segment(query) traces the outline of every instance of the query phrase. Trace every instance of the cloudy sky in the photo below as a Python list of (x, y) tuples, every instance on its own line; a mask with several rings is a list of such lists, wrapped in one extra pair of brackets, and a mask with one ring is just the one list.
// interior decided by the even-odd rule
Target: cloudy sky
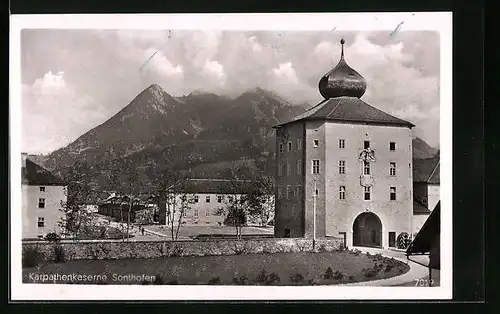
[(235, 96), (251, 88), (260, 87), (275, 91), (293, 102), (315, 105), (322, 99), (317, 87), (320, 77), (337, 64), (340, 56), (340, 39), (345, 37), (345, 56), (347, 63), (366, 78), (368, 89), (362, 99), (380, 109), (416, 124), (415, 133), (434, 146), (439, 146), (439, 34), (435, 32), (372, 32), (250, 32), (231, 31), (209, 32), (196, 31), (64, 30), (23, 30), (21, 35), (22, 121), (22, 150), (32, 153), (47, 153), (66, 145), (84, 133), (108, 119), (129, 103), (134, 97), (150, 84), (155, 83), (174, 96), (186, 95), (197, 89), (231, 96)]

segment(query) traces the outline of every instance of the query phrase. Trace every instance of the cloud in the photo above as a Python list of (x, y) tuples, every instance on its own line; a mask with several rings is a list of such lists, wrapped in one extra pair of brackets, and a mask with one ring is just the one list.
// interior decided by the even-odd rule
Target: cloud
[(157, 50), (158, 49), (150, 48), (145, 51), (143, 55), (145, 60), (142, 67), (149, 71), (155, 71), (159, 74), (168, 77), (182, 78), (183, 74), (183, 69), (181, 65), (174, 66), (166, 57), (162, 52)]
[(279, 79), (283, 79), (290, 82), (297, 84), (298, 84), (299, 81), (296, 73), (291, 62), (285, 62), (287, 63), (283, 63), (279, 64), (278, 68), (275, 68), (272, 70), (275, 76)]
[(63, 71), (53, 74), (50, 70), (42, 77), (36, 80), (31, 86), (27, 85), (22, 85), (22, 106), (21, 110), (22, 120), (21, 144), (23, 151), (47, 153), (69, 143), (90, 129), (93, 123), (101, 122), (105, 117), (105, 113), (99, 106), (95, 106), (93, 99), (87, 95), (82, 95), (65, 81)]
[[(388, 32), (330, 32), (222, 31), (158, 30), (146, 31), (116, 30), (27, 30), (22, 32), (22, 80), (29, 90), (32, 104), (47, 100), (37, 100), (33, 93), (44, 93), (43, 99), (47, 99), (50, 91), (55, 99), (77, 97), (88, 100), (70, 100), (89, 113), (79, 114), (82, 121), (76, 121), (90, 129), (100, 121), (92, 112), (104, 112), (104, 116), (110, 117), (126, 105), (147, 86), (154, 83), (160, 85), (170, 94), (180, 96), (198, 89), (231, 96), (236, 96), (249, 89), (257, 87), (273, 90), (293, 102), (315, 105), (323, 99), (318, 90), (318, 80), (338, 63), (340, 56), (340, 39), (345, 38), (346, 42), (344, 46), (346, 62), (367, 79), (368, 88), (362, 100), (382, 110), (409, 120), (417, 125), (417, 132), (425, 135), (424, 139), (431, 144), (438, 144), (439, 115), (432, 114), (439, 106), (439, 34), (430, 32), (410, 32), (400, 31), (396, 37), (388, 38)], [(63, 101), (52, 103), (52, 111), (66, 111), (65, 105)], [(156, 50), (156, 54), (141, 71), (141, 67)], [(62, 75), (52, 74), (64, 70)]]
[(226, 75), (225, 76), (224, 68), (219, 62), (211, 60), (212, 61), (207, 60), (205, 63), (204, 68), (205, 73), (206, 73), (217, 78), (221, 84), (224, 84)]
[(263, 48), (261, 44), (258, 41), (257, 37), (255, 36), (250, 36), (248, 39), (249, 44), (250, 42), (251, 47), (254, 52), (261, 52)]

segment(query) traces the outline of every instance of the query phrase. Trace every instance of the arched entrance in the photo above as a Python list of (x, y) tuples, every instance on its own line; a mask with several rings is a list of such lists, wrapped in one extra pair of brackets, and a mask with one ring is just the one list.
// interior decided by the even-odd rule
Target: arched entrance
[(382, 224), (378, 216), (371, 212), (367, 212), (359, 215), (355, 220), (353, 226), (353, 246), (381, 247), (382, 241)]

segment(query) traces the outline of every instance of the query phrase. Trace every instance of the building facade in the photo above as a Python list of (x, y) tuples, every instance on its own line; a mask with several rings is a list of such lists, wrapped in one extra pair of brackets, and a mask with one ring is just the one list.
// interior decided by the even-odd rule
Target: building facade
[(418, 233), (432, 211), (440, 201), (440, 158), (438, 153), (435, 157), (423, 159), (415, 159), (413, 163), (413, 185), (414, 203), (413, 232), (414, 234)]
[(275, 127), (277, 136), (276, 157), (277, 166), (276, 175), (276, 198), (275, 237), (342, 237), (346, 245), (385, 247), (396, 246), (397, 236), (411, 233), (413, 208), (412, 185), (412, 129), (414, 125), (371, 106), (360, 99), (366, 89), (366, 83), (363, 77), (345, 63), (342, 40), (342, 52), (340, 61), (336, 67), (321, 78), (319, 85), (320, 93), (325, 99), (317, 105), (291, 120)]
[[(167, 193), (164, 204), (165, 208), (163, 212), (165, 216), (170, 214), (174, 221), (178, 221), (182, 207), (183, 216), (181, 220), (185, 225), (204, 225), (219, 226), (223, 224), (226, 218), (226, 212), (224, 209), (235, 199), (243, 197), (244, 185), (237, 184), (245, 181), (217, 179), (189, 179), (187, 184), (182, 187), (182, 191), (178, 191), (174, 193)], [(253, 217), (247, 217), (246, 224), (266, 224), (270, 219), (274, 218), (274, 195), (267, 195), (268, 203), (264, 205), (265, 211), (270, 214), (263, 217)], [(165, 218), (163, 224), (167, 224), (169, 219)]]
[(21, 161), (22, 165), (22, 238), (25, 239), (42, 238), (48, 233), (55, 232), (59, 235), (61, 232), (60, 222), (63, 216), (62, 208), (67, 199), (67, 185), (59, 178), (46, 169), (27, 158), (27, 154), (23, 153)]

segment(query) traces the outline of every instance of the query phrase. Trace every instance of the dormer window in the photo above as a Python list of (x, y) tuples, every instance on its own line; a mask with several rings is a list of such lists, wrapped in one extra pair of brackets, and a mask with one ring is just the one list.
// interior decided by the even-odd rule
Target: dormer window
[(39, 187), (39, 191), (41, 192), (45, 192), (45, 187)]

